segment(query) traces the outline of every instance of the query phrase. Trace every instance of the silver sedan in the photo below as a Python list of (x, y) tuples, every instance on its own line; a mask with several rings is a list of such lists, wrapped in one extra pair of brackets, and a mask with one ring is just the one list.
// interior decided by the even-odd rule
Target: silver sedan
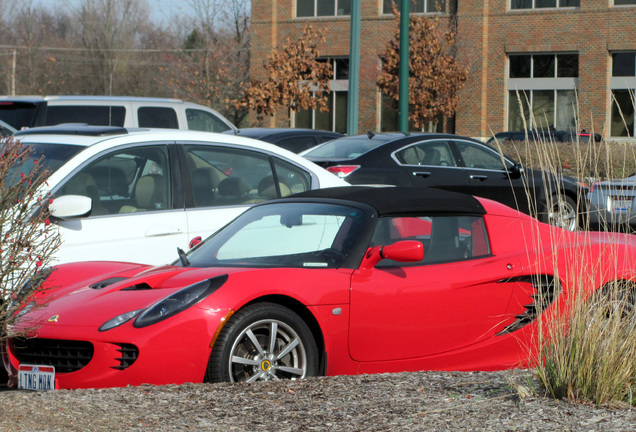
[(591, 227), (596, 227), (618, 229), (625, 229), (629, 227), (636, 230), (636, 207), (634, 203), (636, 200), (636, 174), (623, 179), (616, 179), (594, 183), (587, 194), (587, 198), (590, 215), (590, 223)]

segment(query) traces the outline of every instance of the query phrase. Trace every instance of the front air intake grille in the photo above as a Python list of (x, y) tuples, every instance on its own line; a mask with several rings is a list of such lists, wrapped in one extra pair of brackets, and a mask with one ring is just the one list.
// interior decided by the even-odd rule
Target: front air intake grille
[(123, 370), (131, 366), (137, 359), (139, 354), (139, 350), (135, 345), (122, 343), (116, 343), (120, 348), (116, 350), (121, 353), (120, 357), (114, 359), (120, 363), (118, 366), (110, 366), (114, 369)]
[(10, 341), (10, 348), (12, 352), (21, 364), (29, 364), (54, 366), (56, 373), (62, 373), (73, 372), (81, 369), (89, 363), (93, 356), (94, 348), (90, 342), (66, 340), (46, 339), (31, 339), (17, 338)]
[(521, 314), (515, 316), (516, 320), (496, 335), (498, 336), (514, 332), (533, 322), (553, 303), (557, 296), (561, 291), (559, 281), (552, 276), (548, 275), (538, 275), (534, 276), (525, 276), (511, 279), (501, 282), (514, 282), (531, 283), (533, 292), (530, 296), (533, 302), (524, 305), (525, 311)]

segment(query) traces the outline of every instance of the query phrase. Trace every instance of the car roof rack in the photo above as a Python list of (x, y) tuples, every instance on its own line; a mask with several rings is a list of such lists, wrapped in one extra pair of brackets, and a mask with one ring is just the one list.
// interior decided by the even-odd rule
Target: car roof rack
[(22, 130), (15, 133), (14, 136), (20, 136), (38, 134), (73, 135), (94, 136), (100, 136), (115, 135), (128, 134), (129, 130), (123, 127), (115, 126), (100, 126), (75, 123), (66, 123), (53, 126), (48, 126), (34, 127)]

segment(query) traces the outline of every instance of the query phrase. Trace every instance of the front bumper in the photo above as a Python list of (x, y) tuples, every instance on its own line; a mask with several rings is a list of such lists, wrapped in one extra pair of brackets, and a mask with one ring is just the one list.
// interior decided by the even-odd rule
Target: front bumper
[[(185, 319), (179, 315), (148, 327), (139, 329), (133, 328), (131, 322), (105, 332), (99, 332), (92, 327), (45, 325), (38, 330), (37, 339), (47, 339), (90, 342), (93, 347), (93, 353), (86, 365), (72, 372), (56, 373), (56, 389), (120, 387), (130, 385), (152, 384), (159, 385), (203, 381), (211, 351), (212, 338), (222, 318), (227, 314), (228, 310), (205, 310), (194, 307)], [(8, 357), (10, 374), (15, 375), (20, 363), (20, 352), (15, 348), (20, 341), (12, 338), (9, 342)], [(122, 344), (128, 347), (133, 346), (137, 348), (138, 354), (132, 363), (130, 356), (126, 361), (122, 361)], [(44, 358), (42, 364), (52, 364)]]

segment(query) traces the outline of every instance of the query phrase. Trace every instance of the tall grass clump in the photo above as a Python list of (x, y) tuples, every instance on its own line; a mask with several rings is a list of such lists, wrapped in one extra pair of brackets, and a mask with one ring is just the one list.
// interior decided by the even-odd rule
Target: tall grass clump
[(635, 403), (636, 353), (636, 320), (634, 316), (633, 299), (625, 298), (622, 294), (630, 292), (632, 297), (634, 288), (632, 281), (616, 281), (605, 286), (599, 294), (587, 299), (579, 294), (574, 300), (571, 315), (565, 317), (561, 316), (550, 323), (542, 325), (539, 340), (539, 357), (542, 361), (536, 363), (536, 370), (546, 390), (555, 397), (575, 401), (589, 401), (599, 406), (619, 402)]
[[(553, 269), (565, 268), (565, 274), (554, 274), (555, 278), (571, 288), (566, 295), (559, 295), (555, 303), (538, 320), (537, 345), (534, 351), (534, 368), (545, 390), (554, 397), (603, 405), (625, 402), (636, 406), (636, 282), (632, 280), (613, 280), (603, 283), (611, 272), (624, 266), (636, 269), (636, 263), (626, 251), (630, 242), (636, 243), (636, 236), (629, 235), (599, 234), (609, 241), (608, 247), (595, 249), (599, 233), (592, 233), (584, 213), (580, 219), (580, 228), (575, 245), (564, 249), (555, 246), (565, 234), (555, 230), (550, 245), (532, 244), (540, 241), (540, 236), (528, 233), (525, 248), (544, 252), (546, 260), (553, 262)], [(554, 143), (548, 138), (538, 140), (498, 144), (501, 152), (517, 158), (524, 166), (545, 171), (544, 179), (549, 182), (560, 176), (567, 175), (587, 183), (630, 176), (636, 172), (636, 153), (631, 143), (592, 142)], [(616, 231), (627, 231), (628, 227), (615, 227)], [(548, 186), (558, 189), (558, 185)]]

